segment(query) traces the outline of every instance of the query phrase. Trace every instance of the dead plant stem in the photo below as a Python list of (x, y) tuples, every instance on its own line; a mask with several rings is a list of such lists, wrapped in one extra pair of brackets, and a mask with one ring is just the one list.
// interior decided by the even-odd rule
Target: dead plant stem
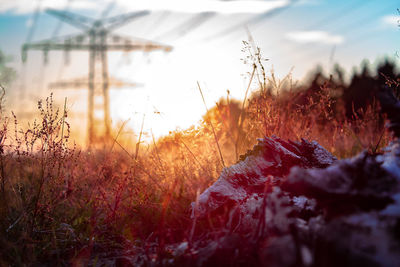
[[(211, 121), (210, 122), (210, 123), (213, 133), (218, 150), (221, 161), (222, 164), (224, 168), (226, 167), (225, 164), (221, 150), (219, 144), (218, 139), (216, 135), (214, 127)], [(198, 88), (200, 92), (202, 99), (206, 109), (207, 113), (209, 113), (208, 107), (207, 107), (204, 96), (201, 89), (199, 82), (197, 82)]]

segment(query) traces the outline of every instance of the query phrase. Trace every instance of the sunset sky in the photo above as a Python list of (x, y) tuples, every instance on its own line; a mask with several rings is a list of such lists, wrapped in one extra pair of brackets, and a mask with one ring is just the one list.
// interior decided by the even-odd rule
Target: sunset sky
[[(328, 73), (336, 62), (343, 66), (350, 74), (354, 66), (358, 66), (363, 59), (368, 59), (372, 64), (386, 56), (398, 61), (400, 52), (399, 0), (358, 0), (353, 1), (337, 0), (301, 0), (295, 1), (283, 0), (259, 1), (253, 0), (221, 1), (211, 0), (44, 0), (0, 0), (0, 48), (4, 53), (13, 57), (12, 65), (19, 73), (18, 79), (12, 86), (9, 99), (14, 108), (29, 107), (38, 99), (49, 94), (48, 83), (60, 80), (66, 80), (88, 76), (88, 52), (71, 53), (70, 65), (64, 65), (63, 52), (50, 52), (48, 65), (43, 65), (42, 52), (29, 51), (27, 64), (22, 68), (20, 51), (23, 43), (33, 42), (65, 35), (79, 33), (77, 29), (44, 12), (47, 7), (99, 19), (135, 11), (148, 10), (149, 14), (139, 18), (115, 30), (118, 34), (155, 41), (174, 47), (171, 52), (134, 53), (110, 52), (108, 56), (110, 76), (129, 82), (144, 85), (136, 88), (111, 89), (111, 111), (113, 123), (130, 119), (128, 125), (136, 131), (140, 130), (143, 114), (146, 114), (144, 130), (148, 133), (152, 131), (157, 137), (177, 127), (184, 129), (200, 120), (205, 111), (197, 86), (197, 80), (202, 87), (209, 108), (221, 97), (225, 97), (228, 88), (235, 99), (243, 98), (248, 81), (247, 73), (252, 69), (240, 60), (246, 56), (241, 50), (243, 46), (242, 40), (247, 40), (249, 31), (265, 57), (270, 60), (265, 63), (266, 70), (273, 68), (278, 77), (282, 78), (291, 71), (295, 80), (300, 80), (319, 63)], [(83, 90), (54, 90), (56, 100), (61, 103), (67, 95), (69, 109), (79, 117), (86, 117), (87, 91)], [(22, 108), (23, 113), (31, 112)]]

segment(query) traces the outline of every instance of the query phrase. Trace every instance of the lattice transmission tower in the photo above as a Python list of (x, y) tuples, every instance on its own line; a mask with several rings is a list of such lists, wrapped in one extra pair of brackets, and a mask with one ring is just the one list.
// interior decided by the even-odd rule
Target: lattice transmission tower
[[(137, 38), (126, 37), (113, 33), (114, 30), (136, 18), (149, 14), (149, 11), (140, 11), (103, 19), (95, 19), (65, 11), (64, 12), (51, 9), (47, 9), (46, 12), (71, 25), (83, 31), (79, 34), (57, 37), (32, 43), (25, 43), (22, 47), (22, 61), (26, 63), (28, 50), (38, 50), (43, 51), (44, 57), (44, 62), (48, 63), (48, 53), (52, 50), (64, 51), (65, 57), (65, 63), (69, 64), (69, 55), (71, 51), (89, 51), (89, 64), (88, 79), (84, 78), (76, 79), (70, 82), (61, 81), (51, 84), (62, 88), (76, 88), (84, 86), (88, 88), (88, 137), (89, 145), (97, 141), (108, 140), (110, 136), (111, 125), (109, 92), (110, 84), (118, 87), (130, 85), (109, 78), (107, 55), (107, 51), (124, 51), (122, 52), (140, 51), (149, 52), (157, 50), (171, 51), (172, 47), (151, 41)], [(95, 105), (95, 96), (102, 96), (102, 105)]]

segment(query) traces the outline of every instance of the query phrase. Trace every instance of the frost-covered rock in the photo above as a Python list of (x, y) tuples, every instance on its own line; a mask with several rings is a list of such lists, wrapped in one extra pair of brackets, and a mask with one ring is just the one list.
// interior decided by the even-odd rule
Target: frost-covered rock
[(287, 180), (281, 185), (283, 189), (297, 195), (303, 195), (310, 198), (318, 199), (320, 206), (325, 208), (325, 210), (331, 214), (351, 213), (384, 208), (393, 201), (392, 197), (399, 189), (399, 184), (397, 179), (381, 165), (386, 161), (393, 161), (392, 157), (385, 156), (380, 159), (373, 155), (364, 152), (354, 158), (342, 160), (324, 169), (303, 169), (298, 167), (294, 167), (289, 175)]
[(294, 166), (298, 166), (302, 168), (323, 168), (333, 163), (337, 159), (316, 142), (310, 142), (303, 140), (299, 142), (286, 141), (274, 136), (270, 138), (259, 139), (258, 144), (254, 146), (253, 150), (247, 152), (245, 155), (241, 156), (241, 160), (236, 164), (223, 170), (218, 180), (210, 187), (201, 194), (196, 203), (192, 203), (193, 211), (192, 217), (196, 216), (202, 217), (226, 205), (234, 205), (243, 202), (250, 196), (255, 193), (259, 194), (265, 191), (270, 191), (272, 187), (280, 184), (282, 178), (287, 176), (290, 170)]
[(209, 188), (201, 194), (196, 202), (192, 204), (192, 216), (198, 225), (187, 253), (190, 257), (182, 256), (180, 264), (204, 266), (209, 265), (292, 266), (400, 266), (400, 146), (397, 141), (387, 148), (383, 154), (372, 154), (365, 152), (351, 159), (337, 160), (328, 152), (315, 142), (286, 142), (276, 137), (263, 139), (236, 164), (224, 170), (218, 180)]

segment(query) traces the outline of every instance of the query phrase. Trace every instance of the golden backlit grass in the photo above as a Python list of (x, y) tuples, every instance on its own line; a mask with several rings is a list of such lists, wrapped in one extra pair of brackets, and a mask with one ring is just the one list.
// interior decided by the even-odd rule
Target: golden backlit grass
[[(222, 99), (205, 114), (202, 124), (183, 131), (176, 131), (139, 150), (135, 147), (128, 147), (126, 142), (114, 140), (101, 149), (80, 151), (71, 143), (65, 111), (53, 107), (51, 97), (38, 105), (40, 118), (27, 129), (21, 131), (16, 118), (6, 118), (2, 113), (0, 133), (0, 218), (0, 265), (19, 265), (41, 262), (56, 264), (87, 263), (88, 257), (100, 250), (127, 249), (134, 245), (146, 248), (156, 243), (156, 253), (150, 249), (145, 250), (149, 259), (168, 254), (165, 245), (188, 239), (190, 234), (190, 203), (196, 199), (196, 195), (215, 181), (223, 167), (216, 142), (227, 166), (236, 162), (242, 154), (254, 144), (259, 137), (276, 135), (284, 139), (298, 140), (302, 138), (316, 141), (340, 158), (352, 156), (364, 149), (377, 151), (392, 139), (383, 126), (378, 104), (372, 103), (364, 110), (355, 111), (353, 118), (347, 118), (333, 98), (329, 82), (325, 83), (316, 94), (305, 97), (306, 101), (302, 104), (295, 100), (302, 94), (288, 90), (286, 94), (273, 77), (268, 80), (259, 65), (261, 61), (254, 61), (252, 79), (259, 81), (259, 91), (239, 102), (228, 98)], [(140, 151), (137, 155), (129, 151)]]

